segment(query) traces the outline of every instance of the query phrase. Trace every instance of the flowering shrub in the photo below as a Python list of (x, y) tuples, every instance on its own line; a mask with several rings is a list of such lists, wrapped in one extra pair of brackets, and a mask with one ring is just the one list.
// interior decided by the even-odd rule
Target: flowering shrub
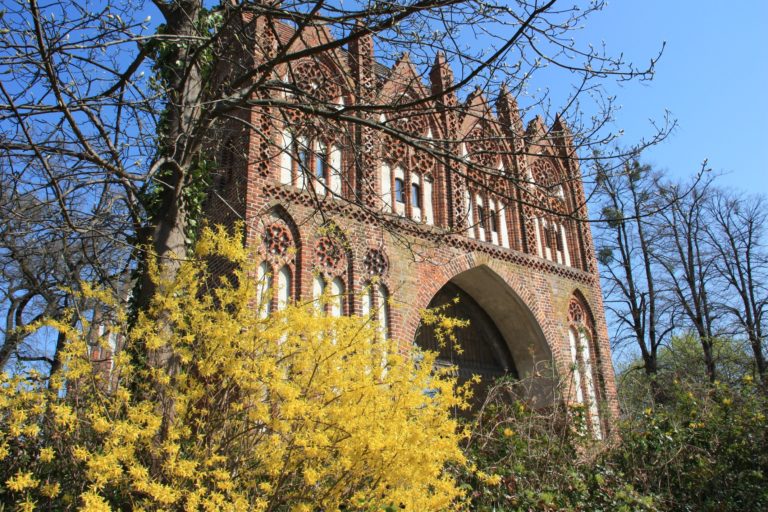
[[(465, 459), (458, 444), (462, 435), (450, 411), (465, 404), (452, 379), (432, 371), (434, 354), (404, 355), (366, 318), (323, 316), (313, 307), (290, 306), (265, 318), (259, 312), (254, 268), (237, 238), (222, 231), (203, 230), (194, 258), (184, 263), (173, 282), (163, 282), (157, 268), (150, 269), (159, 289), (151, 305), (128, 327), (124, 315), (116, 314), (113, 327), (126, 335), (126, 349), (117, 354), (109, 371), (91, 360), (86, 339), (87, 323), (84, 319), (79, 329), (52, 324), (67, 335), (62, 383), (66, 393), (47, 388), (37, 375), (1, 375), (0, 389), (0, 501), (20, 509), (255, 510), (438, 510), (461, 508), (463, 495), (445, 465), (463, 466)], [(214, 257), (228, 259), (236, 269), (210, 290), (204, 286), (214, 278), (206, 273), (205, 259)], [(108, 295), (91, 290), (85, 293), (116, 308)], [(153, 353), (163, 353), (167, 362), (163, 367), (149, 362)]]

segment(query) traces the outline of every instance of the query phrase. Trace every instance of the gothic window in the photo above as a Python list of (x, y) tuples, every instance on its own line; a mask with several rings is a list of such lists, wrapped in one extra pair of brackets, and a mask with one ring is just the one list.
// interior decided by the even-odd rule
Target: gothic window
[(338, 317), (342, 316), (344, 314), (345, 304), (345, 288), (344, 283), (341, 278), (337, 277), (331, 280), (329, 312), (331, 316)]
[(311, 154), (310, 149), (310, 141), (304, 137), (300, 137), (296, 139), (295, 150), (295, 167), (296, 185), (303, 189), (307, 180), (307, 176), (311, 175), (311, 163), (310, 158)]
[(433, 197), (432, 199), (433, 181), (429, 177), (425, 177), (423, 181), (423, 200), (424, 219), (425, 223), (429, 225), (434, 225)]
[(284, 309), (298, 293), (298, 287), (294, 279), (300, 246), (297, 235), (288, 223), (290, 217), (284, 217), (277, 211), (273, 210), (267, 217), (261, 231), (261, 243), (258, 248), (263, 260), (256, 271), (259, 315), (265, 317), (277, 309)]
[(391, 171), (390, 166), (386, 163), (382, 163), (380, 167), (380, 180), (382, 205), (385, 212), (392, 212), (392, 194)]
[(320, 187), (320, 189), (324, 190), (323, 185), (327, 184), (328, 176), (328, 159), (327, 148), (324, 143), (320, 142), (315, 155), (315, 166), (314, 173)]
[(411, 204), (413, 208), (421, 208), (421, 195), (420, 186), (416, 183), (411, 183)]
[(277, 300), (277, 310), (285, 309), (290, 302), (292, 293), (291, 294), (292, 282), (292, 272), (288, 265), (284, 265), (278, 273)]
[(569, 343), (573, 368), (573, 383), (575, 391), (574, 396), (577, 403), (585, 406), (587, 425), (595, 438), (601, 439), (603, 434), (598, 402), (600, 398), (598, 387), (597, 371), (593, 338), (595, 330), (592, 320), (581, 300), (573, 297), (569, 305)]
[(395, 182), (394, 193), (396, 202), (405, 205), (405, 192), (404, 179), (397, 177), (399, 178), (395, 178)]
[(272, 272), (269, 264), (265, 261), (260, 264), (257, 269), (257, 305), (260, 317), (265, 318), (271, 312), (272, 282)]

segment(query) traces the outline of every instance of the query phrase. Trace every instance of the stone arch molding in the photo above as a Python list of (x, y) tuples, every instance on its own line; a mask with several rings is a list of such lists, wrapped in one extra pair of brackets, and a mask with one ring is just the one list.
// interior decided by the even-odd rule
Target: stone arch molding
[(421, 309), (426, 308), (434, 295), (449, 281), (455, 284), (472, 297), (496, 325), (509, 350), (521, 379), (525, 379), (532, 385), (528, 386), (529, 398), (537, 405), (548, 405), (553, 402), (557, 368), (551, 347), (556, 345), (546, 337), (548, 322), (540, 303), (518, 278), (508, 275), (483, 262), (476, 262), (473, 254), (469, 255), (445, 267), (442, 278), (433, 280), (429, 283), (422, 283), (417, 302), (406, 320), (406, 331), (413, 339), (420, 322), (418, 313)]

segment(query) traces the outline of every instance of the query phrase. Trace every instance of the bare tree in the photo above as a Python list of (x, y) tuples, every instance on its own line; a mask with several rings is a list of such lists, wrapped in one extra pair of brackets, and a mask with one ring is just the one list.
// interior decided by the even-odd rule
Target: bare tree
[(660, 239), (654, 256), (665, 271), (665, 283), (674, 297), (676, 306), (698, 337), (702, 347), (707, 376), (711, 383), (716, 380), (716, 370), (715, 337), (720, 334), (718, 330), (719, 311), (717, 306), (719, 302), (718, 278), (715, 255), (707, 242), (707, 225), (709, 221), (705, 208), (711, 188), (711, 180), (691, 183), (660, 183), (658, 187), (659, 196), (670, 207), (660, 210), (658, 227)]
[(765, 314), (768, 307), (768, 289), (765, 284), (768, 277), (768, 255), (765, 244), (767, 214), (764, 197), (750, 197), (714, 189), (706, 205), (708, 241), (714, 252), (715, 270), (727, 285), (730, 292), (722, 307), (746, 337), (752, 350), (756, 370), (765, 383), (766, 376), (766, 362), (763, 343)]
[(639, 348), (645, 373), (649, 378), (654, 396), (659, 399), (661, 391), (655, 378), (658, 371), (658, 351), (674, 328), (670, 318), (670, 302), (665, 289), (656, 282), (661, 269), (654, 255), (659, 242), (656, 223), (659, 219), (661, 204), (656, 193), (659, 176), (647, 165), (642, 165), (636, 157), (624, 163), (622, 171), (618, 172), (608, 170), (600, 160), (596, 160), (597, 172), (595, 196), (602, 208), (601, 217), (605, 221), (599, 225), (598, 258), (603, 266), (603, 277), (607, 308), (617, 321), (617, 331), (614, 337), (614, 343), (620, 343), (628, 339), (632, 345)]
[(0, 348), (0, 368), (4, 368), (11, 361), (42, 366), (43, 374), (53, 374), (60, 368), (59, 349), (64, 341), (63, 335), (58, 337), (53, 347), (45, 347), (35, 341), (45, 320), (51, 319), (74, 324), (80, 320), (79, 313), (84, 313), (88, 308), (86, 303), (71, 292), (79, 290), (81, 282), (89, 282), (98, 285), (115, 286), (123, 275), (111, 273), (107, 269), (116, 269), (125, 259), (125, 248), (97, 232), (85, 232), (74, 234), (63, 226), (59, 209), (39, 199), (35, 194), (23, 191), (23, 183), (4, 174), (0, 184), (0, 213), (4, 222), (0, 226), (0, 290), (5, 320), (2, 330), (3, 338)]

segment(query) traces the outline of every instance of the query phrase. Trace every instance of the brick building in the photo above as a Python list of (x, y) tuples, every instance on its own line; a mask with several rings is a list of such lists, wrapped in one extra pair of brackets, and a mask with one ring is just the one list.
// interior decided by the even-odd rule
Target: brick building
[(448, 311), (472, 323), (459, 333), (463, 354), (443, 347), (440, 358), (458, 364), (461, 375), (476, 373), (488, 378), (508, 374), (533, 380), (532, 398), (545, 403), (552, 400), (554, 382), (567, 383), (569, 401), (584, 404), (590, 427), (597, 436), (604, 434), (616, 410), (615, 383), (590, 226), (576, 219), (587, 217), (579, 164), (567, 128), (558, 119), (548, 128), (539, 117), (524, 126), (514, 97), (502, 87), (493, 102), (476, 90), (462, 104), (457, 100), (450, 66), (439, 53), (425, 80), (405, 54), (391, 69), (375, 62), (371, 37), (366, 34), (346, 47), (320, 52), (305, 51), (334, 41), (324, 27), (309, 27), (299, 33), (290, 26), (261, 19), (245, 19), (246, 50), (232, 65), (255, 66), (285, 52), (306, 54), (274, 67), (274, 79), (256, 91), (252, 108), (240, 111), (216, 131), (217, 174), (206, 205), (208, 217), (217, 224), (245, 220), (248, 243), (259, 252), (259, 277), (271, 280), (271, 307), (278, 308), (290, 301), (310, 301), (328, 289), (334, 297), (327, 313), (372, 315), (405, 350), (414, 343), (438, 350), (432, 333), (420, 325), (420, 309), (450, 303)]

